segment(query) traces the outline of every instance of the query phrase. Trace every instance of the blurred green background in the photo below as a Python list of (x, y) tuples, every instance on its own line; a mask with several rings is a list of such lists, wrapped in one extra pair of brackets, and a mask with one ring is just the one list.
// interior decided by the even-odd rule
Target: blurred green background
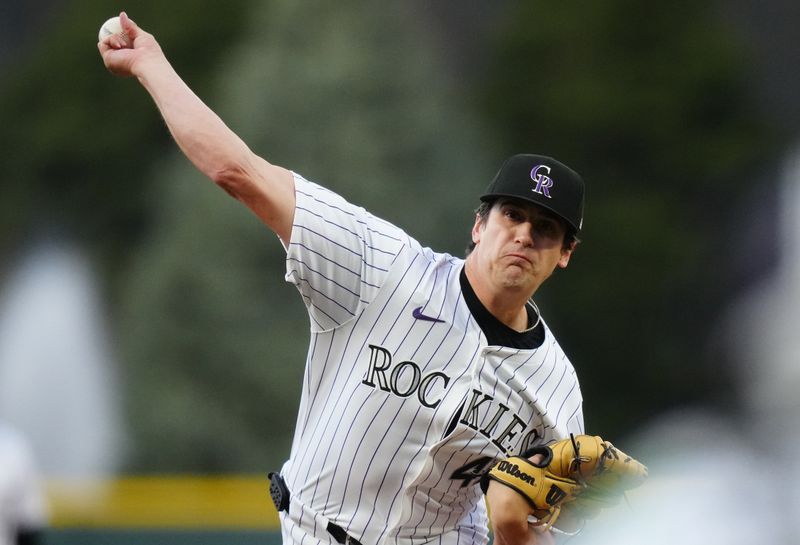
[[(406, 2), (203, 0), (146, 1), (55, 0), (2, 5), (4, 32), (0, 68), (0, 281), (14, 278), (16, 267), (40, 248), (65, 247), (82, 256), (91, 271), (112, 371), (110, 405), (120, 412), (102, 469), (113, 474), (261, 474), (278, 467), (288, 455), (305, 360), (308, 320), (295, 290), (283, 281), (283, 252), (276, 238), (249, 213), (196, 172), (175, 147), (149, 97), (137, 83), (107, 74), (95, 48), (100, 23), (122, 9), (157, 38), (182, 77), (257, 153), (329, 187), (403, 228), (434, 249), (463, 255), (478, 197), (505, 157), (521, 151), (554, 155), (584, 174), (588, 188), (583, 240), (568, 269), (557, 273), (536, 299), (580, 375), (588, 432), (622, 438), (677, 406), (711, 406), (735, 413), (742, 400), (716, 329), (730, 301), (779, 259), (771, 217), (777, 197), (775, 171), (797, 136), (796, 76), (787, 69), (798, 56), (791, 29), (800, 19), (794, 2), (648, 2), (605, 0), (598, 2)], [(44, 474), (71, 474), (71, 466), (50, 461), (47, 426), (59, 426), (57, 408), (31, 432)], [(31, 392), (15, 405), (2, 404), (7, 420), (48, 403), (47, 387), (21, 382)], [(79, 442), (81, 425), (94, 426), (90, 420), (71, 424)], [(39, 332), (45, 345), (58, 333)]]

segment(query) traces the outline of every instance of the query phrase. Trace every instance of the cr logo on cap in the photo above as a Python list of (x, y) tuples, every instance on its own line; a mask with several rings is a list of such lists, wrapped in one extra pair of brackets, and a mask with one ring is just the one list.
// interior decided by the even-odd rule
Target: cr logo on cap
[[(543, 195), (548, 198), (552, 198), (548, 190), (553, 186), (553, 179), (546, 175), (550, 173), (551, 167), (544, 165), (537, 165), (531, 170), (530, 177), (536, 184), (532, 191)], [(540, 174), (539, 170), (544, 170), (545, 174)]]

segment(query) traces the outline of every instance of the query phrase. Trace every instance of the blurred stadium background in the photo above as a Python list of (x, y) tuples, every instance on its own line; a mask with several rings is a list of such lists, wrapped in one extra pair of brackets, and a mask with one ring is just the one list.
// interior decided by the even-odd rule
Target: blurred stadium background
[[(589, 3), (420, 1), (385, 3), (270, 0), (133, 0), (124, 4), (97, 0), (34, 0), (0, 5), (0, 418), (29, 438), (48, 501), (47, 543), (278, 543), (277, 517), (268, 499), (265, 473), (280, 466), (289, 450), (305, 355), (307, 318), (296, 294), (283, 281), (282, 251), (276, 239), (250, 215), (199, 175), (177, 151), (148, 96), (136, 83), (108, 75), (95, 49), (98, 25), (122, 9), (157, 37), (180, 74), (260, 154), (335, 189), (438, 249), (463, 254), (477, 197), (506, 156), (521, 150), (555, 155), (585, 174), (588, 186), (585, 233), (568, 271), (560, 272), (537, 299), (581, 376), (588, 432), (605, 435), (652, 466), (652, 482), (637, 494), (634, 509), (606, 517), (573, 543), (753, 543), (794, 543), (800, 527), (800, 465), (796, 459), (800, 341), (796, 332), (800, 305), (800, 146), (799, 4), (795, 0), (656, 3), (616, 0)], [(751, 477), (753, 453), (768, 457), (757, 469), (788, 485), (779, 495)]]

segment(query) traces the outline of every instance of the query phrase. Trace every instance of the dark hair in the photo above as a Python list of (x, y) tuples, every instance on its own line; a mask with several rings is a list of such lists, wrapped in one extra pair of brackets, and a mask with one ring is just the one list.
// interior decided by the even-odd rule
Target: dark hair
[[(567, 249), (576, 245), (580, 242), (575, 229), (564, 220), (560, 220), (562, 224), (565, 228), (565, 232), (562, 247), (563, 249)], [(497, 203), (499, 199), (495, 199), (490, 201), (482, 201), (478, 208), (475, 211), (479, 217), (481, 223), (485, 223), (487, 220), (493, 206)], [(475, 249), (475, 243), (472, 240), (467, 247), (465, 255), (467, 256)]]

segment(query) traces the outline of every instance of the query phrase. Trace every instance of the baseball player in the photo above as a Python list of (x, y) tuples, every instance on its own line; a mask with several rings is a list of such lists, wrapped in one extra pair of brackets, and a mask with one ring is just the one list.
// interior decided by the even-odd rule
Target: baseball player
[(273, 497), (280, 511), (283, 543), (449, 544), (488, 542), (488, 501), (496, 543), (550, 543), (552, 536), (529, 529), (530, 506), (515, 492), (492, 481), (484, 497), (478, 480), (497, 460), (583, 431), (582, 399), (576, 373), (531, 298), (555, 269), (566, 267), (575, 248), (583, 214), (583, 181), (578, 174), (552, 157), (518, 154), (504, 163), (481, 200), (471, 232), (471, 245), (466, 260), (426, 248), (399, 228), (370, 214), (332, 191), (257, 156), (185, 85), (166, 59), (156, 40), (122, 13), (122, 26), (131, 43), (113, 35), (97, 44), (106, 67), (117, 76), (135, 76), (152, 97), (179, 147), (198, 169), (257, 215), (279, 238), (286, 251), (286, 279), (297, 287), (310, 317), (310, 342), (291, 456), (278, 473), (271, 474)]

